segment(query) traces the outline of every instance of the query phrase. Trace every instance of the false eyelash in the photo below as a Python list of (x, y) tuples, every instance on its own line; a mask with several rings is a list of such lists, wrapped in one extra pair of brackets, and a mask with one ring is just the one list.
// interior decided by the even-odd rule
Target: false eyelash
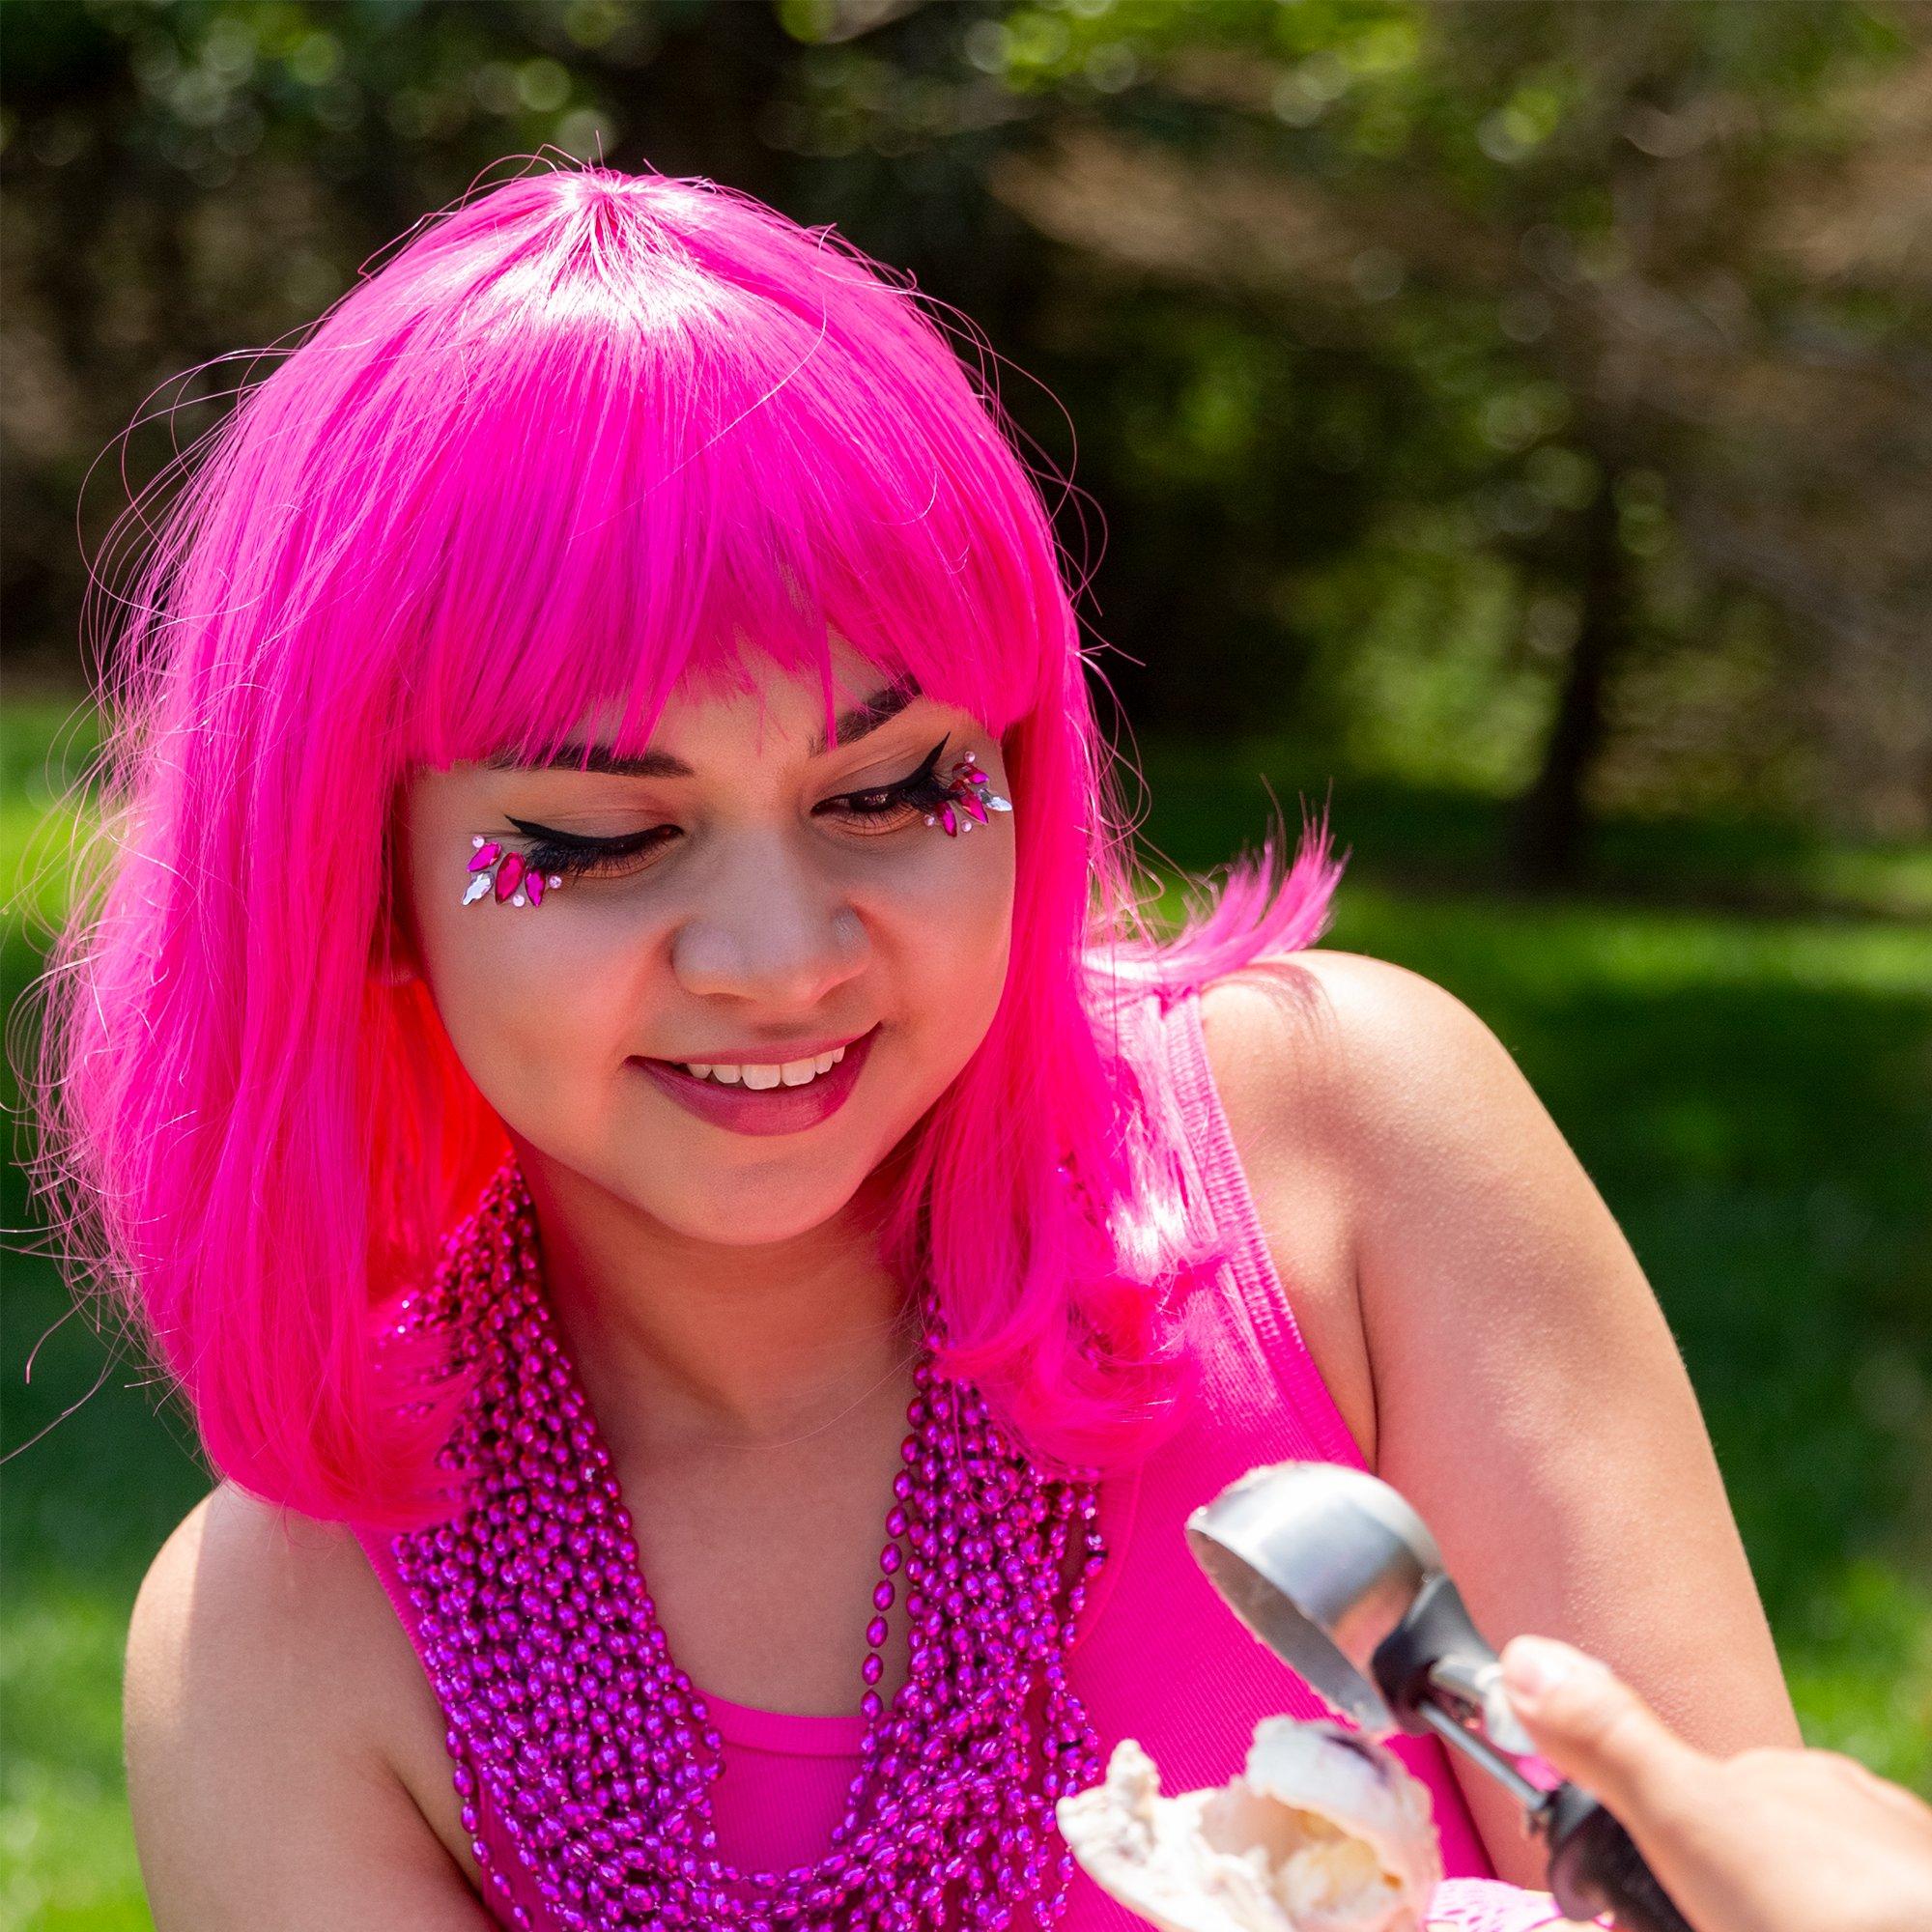
[[(647, 851), (669, 827), (651, 827), (642, 832), (617, 838), (565, 842), (547, 838), (530, 845), (526, 854), (526, 870), (560, 877), (593, 875)], [(531, 828), (513, 817), (509, 822), (526, 834)]]
[[(510, 817), (508, 823), (537, 840), (526, 853), (526, 869), (560, 876), (595, 876), (649, 850), (671, 828), (660, 826), (608, 839), (566, 839), (529, 822)], [(950, 733), (931, 748), (919, 768), (905, 778), (886, 785), (856, 790), (828, 803), (869, 797), (890, 801), (875, 810), (856, 813), (860, 817), (885, 819), (900, 807), (922, 813), (934, 812), (952, 796), (952, 789), (934, 776), (935, 767), (950, 739)]]

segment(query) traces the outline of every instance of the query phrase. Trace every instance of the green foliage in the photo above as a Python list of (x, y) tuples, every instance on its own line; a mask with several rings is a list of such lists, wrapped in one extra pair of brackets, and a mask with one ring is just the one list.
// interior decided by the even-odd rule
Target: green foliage
[[(1289, 501), (1270, 545), (1282, 632), (1271, 652), (1236, 643), (1240, 699), (1300, 707), (1310, 736), (1333, 731), (1364, 769), (1479, 786), (1526, 785), (1549, 758), (1557, 784), (1597, 804), (1811, 808), (1922, 827), (1932, 684), (1876, 670), (1889, 656), (1923, 661), (1917, 511), (1844, 563), (1845, 513), (1862, 488), (1918, 496), (1922, 455), (1886, 454), (1888, 367), (1923, 327), (1923, 283), (1847, 248), (1830, 275), (1805, 269), (1807, 207), (1857, 179), (1889, 76), (1909, 107), (1924, 47), (1911, 13), (1839, 4), (1443, 7), (1414, 4), (1031, 0), (963, 29), (967, 58), (1027, 103), (1039, 164), (1005, 191), (1078, 254), (1077, 276), (1125, 263), (1111, 332), (1162, 343), (1157, 314), (1178, 287), (1280, 365), (1242, 431), (1205, 450), (1183, 388), (1163, 422), (1167, 453), (1208, 463), (1230, 502)], [(1579, 740), (1548, 740), (1577, 639), (1593, 619), (1609, 672)], [(1848, 710), (1859, 664), (1903, 706), (1885, 726), (1869, 709), (1863, 753), (1822, 749), (1822, 715)], [(1591, 563), (1588, 510), (1606, 482), (1617, 492), (1623, 568)], [(1187, 713), (1155, 631), (1142, 688), (1167, 716)], [(1304, 433), (1317, 408), (1382, 429), (1360, 444)], [(1331, 560), (1321, 512), (1333, 493), (1360, 506)], [(1322, 664), (1309, 682), (1276, 677), (1280, 658)], [(1463, 622), (1434, 628), (1448, 579)], [(1459, 706), (1493, 714), (1468, 732), (1448, 722)], [(1799, 345), (1832, 340), (1835, 376)]]
[[(1921, 14), (1850, 0), (1435, 6), (1421, 0), (693, 0), (317, 5), (310, 0), (13, 0), (1, 151), (16, 213), (24, 339), (49, 344), (31, 469), (10, 497), (14, 624), (44, 653), (64, 652), (79, 595), (69, 535), (88, 463), (159, 377), (298, 332), (428, 213), (514, 169), (580, 158), (709, 175), (841, 229), (987, 329), (999, 356), (1044, 383), (1001, 382), (1019, 433), (1084, 491), (1065, 510), (1069, 549), (1094, 563), (1089, 619), (1122, 657), (1115, 685), (1130, 713), (1210, 732), (1258, 715), (1377, 773), (1522, 794), (1541, 774), (1590, 806), (1788, 810), (1905, 833), (1932, 823), (1932, 690), (1920, 559), (1932, 461), (1914, 398), (1927, 303), (1902, 219), (1923, 162)], [(1580, 738), (1554, 734), (1585, 636), (1602, 639), (1609, 665)], [(1609, 487), (1619, 503), (1618, 570), (1591, 558), (1592, 503)], [(217, 363), (181, 395), (197, 412), (241, 378)], [(157, 428), (131, 471), (166, 462)]]

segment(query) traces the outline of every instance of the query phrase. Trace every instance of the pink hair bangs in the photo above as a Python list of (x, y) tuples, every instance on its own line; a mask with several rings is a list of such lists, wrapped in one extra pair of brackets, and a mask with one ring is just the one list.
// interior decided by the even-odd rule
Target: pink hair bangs
[(923, 1123), (884, 1231), (887, 1264), (935, 1298), (952, 1370), (972, 1376), (1042, 1458), (1104, 1468), (1145, 1452), (1180, 1409), (1190, 1370), (1167, 1293), (1178, 1272), (1220, 1255), (1220, 1236), (1183, 1187), (1174, 1098), (1122, 1024), (1124, 998), (1152, 989), (1169, 1002), (1255, 958), (1311, 946), (1326, 927), (1340, 866), (1314, 826), (1284, 875), (1270, 841), (1169, 938), (1145, 923), (1110, 751), (1096, 723), (1053, 518), (980, 366), (976, 379), (929, 304), (847, 242), (714, 184), (567, 166), (479, 191), (423, 228), (344, 298), (217, 426), (155, 534), (119, 625), (101, 772), (102, 825), (47, 973), (36, 1169), (77, 1280), (109, 1293), (187, 1404), (215, 1471), (306, 1515), (408, 1528), (448, 1513), (457, 1481), (436, 1460), (469, 1381), (423, 1356), (382, 1372), (372, 1344), (507, 1149), (501, 1126), (458, 1064), (424, 986), (373, 972), (394, 906), (398, 787), (417, 765), (553, 752), (608, 710), (617, 750), (641, 751), (672, 691), (750, 683), (750, 652), (819, 678), (831, 728), (833, 638), (1000, 734), (1015, 799), (1016, 902), (1009, 978), (988, 1037)]

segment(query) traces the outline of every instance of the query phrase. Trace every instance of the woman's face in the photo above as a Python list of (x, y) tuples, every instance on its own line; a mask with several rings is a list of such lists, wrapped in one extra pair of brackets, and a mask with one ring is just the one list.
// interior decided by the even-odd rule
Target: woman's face
[[(990, 1027), (1009, 964), (1014, 865), (1010, 819), (999, 810), (954, 838), (887, 789), (927, 768), (935, 783), (969, 751), (996, 795), (1007, 796), (1000, 744), (967, 713), (890, 690), (891, 681), (843, 645), (833, 656), (839, 715), (889, 688), (878, 723), (841, 724), (841, 743), (823, 751), (817, 677), (786, 678), (761, 659), (763, 704), (746, 693), (666, 704), (643, 774), (467, 764), (416, 773), (403, 800), (412, 950), (461, 1061), (527, 1156), (605, 1192), (687, 1238), (740, 1246), (785, 1240), (836, 1215), (962, 1068)], [(466, 898), (478, 837), (519, 853), (551, 847), (539, 904)], [(762, 1090), (763, 1070), (847, 1040), (856, 1067)], [(752, 1080), (700, 1082), (641, 1061), (753, 1066)], [(587, 872), (558, 854), (615, 839)]]

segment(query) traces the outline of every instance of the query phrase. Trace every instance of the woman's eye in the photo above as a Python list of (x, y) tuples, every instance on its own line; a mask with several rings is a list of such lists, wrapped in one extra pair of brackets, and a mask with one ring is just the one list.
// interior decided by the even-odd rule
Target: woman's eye
[(885, 785), (849, 793), (830, 802), (849, 823), (868, 833), (893, 831), (922, 816), (936, 813), (951, 795), (950, 787), (934, 775), (934, 768), (947, 741), (943, 739), (930, 750), (918, 769), (908, 776)]
[(902, 786), (895, 785), (847, 794), (829, 803), (836, 810), (835, 815), (843, 817), (865, 831), (893, 829), (917, 814), (921, 808)]
[(942, 746), (935, 746), (918, 771), (887, 785), (849, 793), (828, 803), (839, 809), (839, 815), (862, 830), (874, 833), (895, 830), (922, 816), (936, 813), (952, 794), (950, 787), (933, 775), (932, 769)]

